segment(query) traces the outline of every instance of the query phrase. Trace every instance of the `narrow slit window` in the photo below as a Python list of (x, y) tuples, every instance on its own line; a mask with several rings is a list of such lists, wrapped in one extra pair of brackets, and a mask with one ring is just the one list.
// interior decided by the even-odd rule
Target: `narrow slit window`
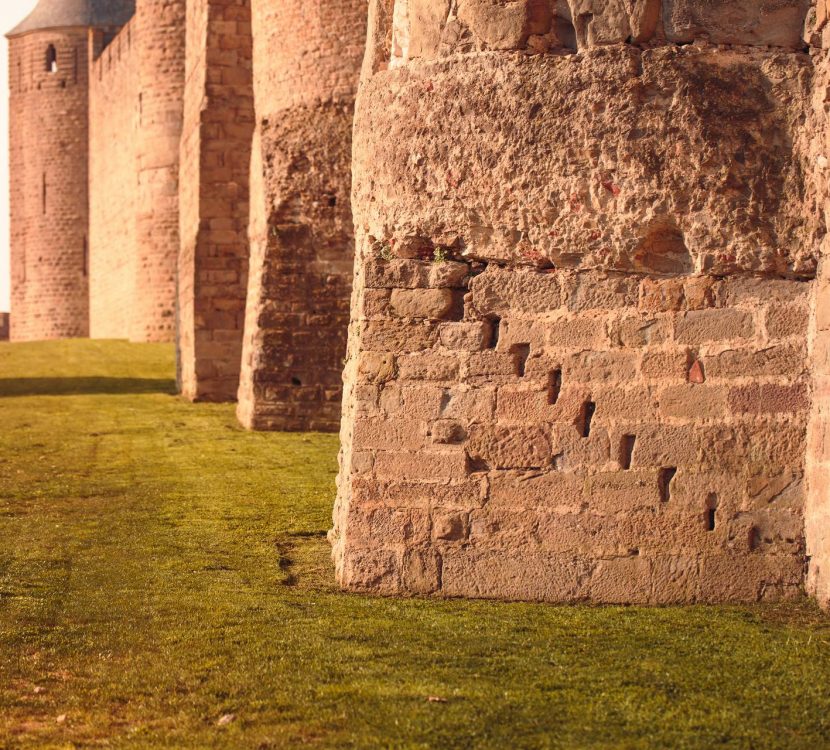
[(42, 175), (42, 213), (45, 215), (47, 212), (47, 182), (46, 175), (44, 172)]
[(556, 369), (549, 375), (548, 388), (548, 401), (549, 405), (553, 405), (557, 404), (561, 393), (562, 383), (562, 369)]
[(496, 349), (499, 341), (500, 336), (501, 318), (495, 317), (490, 319), (490, 339), (488, 348), (492, 349)]
[(87, 278), (89, 271), (89, 261), (88, 242), (86, 236), (83, 239), (83, 276)]
[(636, 440), (636, 436), (632, 435), (624, 435), (622, 438), (620, 448), (620, 462), (622, 469), (629, 470), (632, 468), (633, 456)]
[(58, 72), (57, 52), (55, 46), (50, 44), (47, 48), (46, 55), (46, 72), (53, 74)]
[(580, 410), (579, 421), (579, 426), (581, 437), (585, 439), (590, 438), (593, 417), (596, 411), (596, 404), (591, 401), (586, 401), (582, 406)]
[(665, 468), (661, 469), (658, 478), (658, 482), (661, 501), (667, 503), (671, 498), (671, 485), (677, 473), (677, 469), (673, 467), (671, 468)]
[(717, 522), (717, 517), (718, 499), (716, 494), (712, 493), (707, 497), (705, 517), (706, 527), (707, 531), (712, 532), (716, 530)]
[(526, 373), (526, 369), (527, 361), (530, 355), (530, 344), (518, 344), (511, 347), (511, 352), (515, 358), (516, 372), (519, 377), (524, 377)]

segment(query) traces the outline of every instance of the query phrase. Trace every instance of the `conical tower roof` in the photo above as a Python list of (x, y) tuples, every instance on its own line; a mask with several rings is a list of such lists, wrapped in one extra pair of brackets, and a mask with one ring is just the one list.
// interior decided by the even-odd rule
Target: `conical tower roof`
[(135, 0), (40, 0), (37, 6), (27, 18), (6, 35), (10, 37), (33, 31), (64, 27), (121, 27), (133, 16), (135, 9)]

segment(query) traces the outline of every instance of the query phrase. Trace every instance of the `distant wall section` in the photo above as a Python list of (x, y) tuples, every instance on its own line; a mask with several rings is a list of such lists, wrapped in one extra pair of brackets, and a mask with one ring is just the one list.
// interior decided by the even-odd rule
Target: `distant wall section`
[(87, 30), (80, 27), (32, 32), (9, 39), (11, 218), (12, 320), (11, 338), (18, 341), (88, 336), (89, 331), (88, 196), (88, 99)]
[(138, 152), (136, 148), (139, 126), (139, 51), (135, 19), (127, 24), (107, 48), (100, 53), (102, 38), (99, 32), (90, 32), (91, 55), (100, 55), (91, 63), (90, 90), (90, 334), (93, 338), (129, 338), (136, 291), (137, 239), (136, 229)]
[(252, 43), (249, 1), (194, 0), (187, 3), (187, 50), (180, 174), (181, 187), (180, 242), (178, 281), (178, 336), (180, 383), (183, 394), (192, 400), (234, 401), (238, 390), (246, 296), (248, 260), (249, 173), (254, 120), (252, 82)]
[(343, 360), (346, 349), (354, 249), (351, 207), (351, 135), (355, 93), (365, 45), (366, 7), (364, 0), (292, 0), (278, 3), (253, 0), (255, 95), (257, 122), (252, 169), (251, 260), (239, 405), (239, 418), (248, 428), (337, 431), (339, 424)]
[(90, 141), (91, 336), (98, 338), (128, 338), (135, 341), (171, 341), (175, 334), (175, 295), (178, 246), (178, 162), (183, 110), (185, 22), (184, 0), (140, 0), (135, 17), (101, 53), (103, 35), (92, 31), (91, 44)]

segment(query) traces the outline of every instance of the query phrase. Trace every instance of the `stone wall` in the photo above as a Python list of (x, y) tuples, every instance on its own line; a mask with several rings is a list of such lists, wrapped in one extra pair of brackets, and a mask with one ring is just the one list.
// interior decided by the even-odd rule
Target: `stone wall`
[[(814, 297), (814, 313), (811, 324), (811, 348), (813, 371), (813, 405), (808, 444), (807, 461), (808, 489), (806, 523), (807, 553), (811, 558), (807, 590), (825, 606), (830, 606), (830, 272), (828, 240), (826, 236), (821, 246), (821, 259)], [(827, 123), (830, 112), (830, 62), (827, 51), (830, 47), (830, 25), (828, 21), (828, 4), (823, 0), (818, 5), (818, 14), (811, 38), (816, 69), (813, 91), (811, 117), (808, 121), (811, 172), (814, 179), (808, 195), (815, 203), (811, 208), (827, 222), (830, 218), (830, 192), (827, 187), (830, 167), (830, 128)]]
[(90, 278), (90, 335), (94, 338), (129, 338), (136, 293), (136, 254), (137, 150), (139, 103), (138, 57), (141, 49), (137, 39), (136, 25), (134, 20), (125, 26), (109, 46), (101, 52), (102, 34), (91, 31), (91, 57), (99, 56), (91, 63), (89, 105), (90, 132), (89, 175), (90, 226), (89, 232)]
[(175, 336), (176, 269), (179, 246), (178, 182), (179, 174), (179, 147), (182, 130), (185, 54), (185, 0), (138, 0), (135, 21), (140, 42), (139, 67), (139, 117), (137, 171), (137, 232), (136, 293), (131, 322), (131, 339), (139, 341), (172, 341)]
[[(88, 97), (87, 32), (83, 29), (58, 29), (28, 33), (9, 40), (11, 217), (12, 337), (14, 341), (88, 336), (89, 330), (88, 279)], [(56, 54), (56, 71), (51, 72), (47, 57), (52, 47)]]
[(375, 0), (354, 132), (353, 195), (358, 259), (349, 338), (339, 492), (331, 536), (339, 581), (351, 589), (542, 600), (652, 603), (750, 601), (798, 595), (805, 573), (804, 474), (811, 385), (806, 334), (823, 219), (804, 207), (808, 159), (802, 126), (811, 96), (812, 67), (800, 41), (807, 3), (547, 3), (448, 2)]
[(266, 0), (253, 0), (255, 99), (257, 117), (252, 174), (251, 257), (246, 326), (239, 400), (239, 419), (250, 429), (337, 430), (339, 425), (343, 360), (346, 348), (353, 261), (353, 235), (350, 202), (351, 132), (355, 93), (365, 42), (365, 2), (361, 0), (293, 0), (276, 3)]
[(8, 341), (10, 337), (10, 313), (0, 313), (0, 341)]
[(171, 341), (175, 334), (175, 280), (178, 249), (178, 164), (182, 119), (185, 50), (184, 0), (139, 0), (136, 15), (101, 53), (103, 33), (92, 32), (93, 48), (97, 45), (101, 56), (92, 62), (90, 94), (90, 287), (91, 335), (96, 338), (128, 338), (135, 341)]
[(181, 246), (178, 265), (178, 338), (180, 381), (183, 394), (192, 400), (234, 400), (238, 389), (247, 280), (248, 252), (249, 178), (252, 134), (254, 127), (251, 58), (252, 50), (250, 7), (248, 0), (196, 0), (187, 3), (187, 42), (183, 129), (180, 160), (180, 226)]

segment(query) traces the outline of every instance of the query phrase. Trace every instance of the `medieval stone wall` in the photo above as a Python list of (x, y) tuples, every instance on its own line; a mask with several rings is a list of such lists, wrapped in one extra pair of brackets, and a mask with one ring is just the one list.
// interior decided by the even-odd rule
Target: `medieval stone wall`
[[(176, 261), (178, 252), (178, 165), (183, 103), (185, 41), (184, 0), (139, 0), (136, 15), (115, 37), (92, 64), (90, 95), (90, 170), (91, 336), (98, 338), (129, 338), (135, 341), (172, 341), (175, 334)], [(101, 32), (92, 32), (95, 45), (103, 40)]]
[[(139, 103), (138, 59), (140, 50), (133, 19), (91, 65), (89, 107), (90, 118), (89, 187), (90, 215), (90, 335), (94, 338), (128, 338), (136, 293), (136, 254), (137, 150)], [(98, 33), (92, 32), (92, 46), (102, 43)]]
[[(813, 387), (813, 404), (807, 455), (808, 493), (806, 511), (806, 530), (807, 552), (810, 558), (808, 589), (824, 606), (830, 606), (830, 271), (828, 237), (821, 244), (821, 258), (815, 292), (811, 328), (811, 344)], [(830, 47), (830, 26), (828, 22), (828, 2), (821, 0), (817, 5), (818, 14), (811, 38), (815, 68), (811, 116), (808, 122), (810, 164), (813, 180), (808, 195), (812, 200), (811, 210), (830, 223), (830, 190), (827, 185), (830, 174), (830, 64), (827, 51)]]
[(181, 245), (178, 263), (179, 362), (182, 392), (190, 399), (213, 400), (234, 400), (238, 389), (241, 362), (248, 260), (249, 173), (254, 122), (252, 82), (252, 44), (249, 0), (196, 0), (187, 3), (187, 42), (183, 129), (180, 160), (180, 223)]
[(87, 32), (81, 28), (32, 32), (9, 40), (10, 116), (12, 340), (28, 340), (88, 336), (89, 330), (88, 277), (88, 97)]
[(353, 175), (358, 260), (347, 365), (339, 491), (332, 537), (339, 581), (353, 589), (565, 601), (640, 602), (745, 601), (794, 596), (802, 589), (805, 569), (804, 474), (810, 399), (809, 314), (824, 219), (804, 209), (809, 156), (803, 146), (803, 124), (812, 94), (812, 65), (800, 39), (808, 3), (528, 3), (467, 2), (375, 0), (369, 21), (373, 32), (356, 112)]
[(294, 0), (277, 3), (266, 0), (253, 0), (255, 99), (257, 117), (252, 174), (251, 257), (246, 327), (239, 399), (239, 417), (247, 427), (258, 429), (319, 430), (337, 431), (339, 425), (343, 360), (346, 348), (353, 261), (353, 235), (350, 202), (351, 174), (351, 133), (355, 92), (365, 44), (365, 2), (361, 0)]
[(185, 56), (185, 0), (138, 0), (135, 21), (140, 42), (139, 65), (139, 124), (137, 144), (137, 231), (136, 292), (131, 321), (131, 339), (139, 341), (172, 341), (175, 336), (176, 269), (179, 244), (179, 210), (178, 203), (179, 151), (182, 129)]

